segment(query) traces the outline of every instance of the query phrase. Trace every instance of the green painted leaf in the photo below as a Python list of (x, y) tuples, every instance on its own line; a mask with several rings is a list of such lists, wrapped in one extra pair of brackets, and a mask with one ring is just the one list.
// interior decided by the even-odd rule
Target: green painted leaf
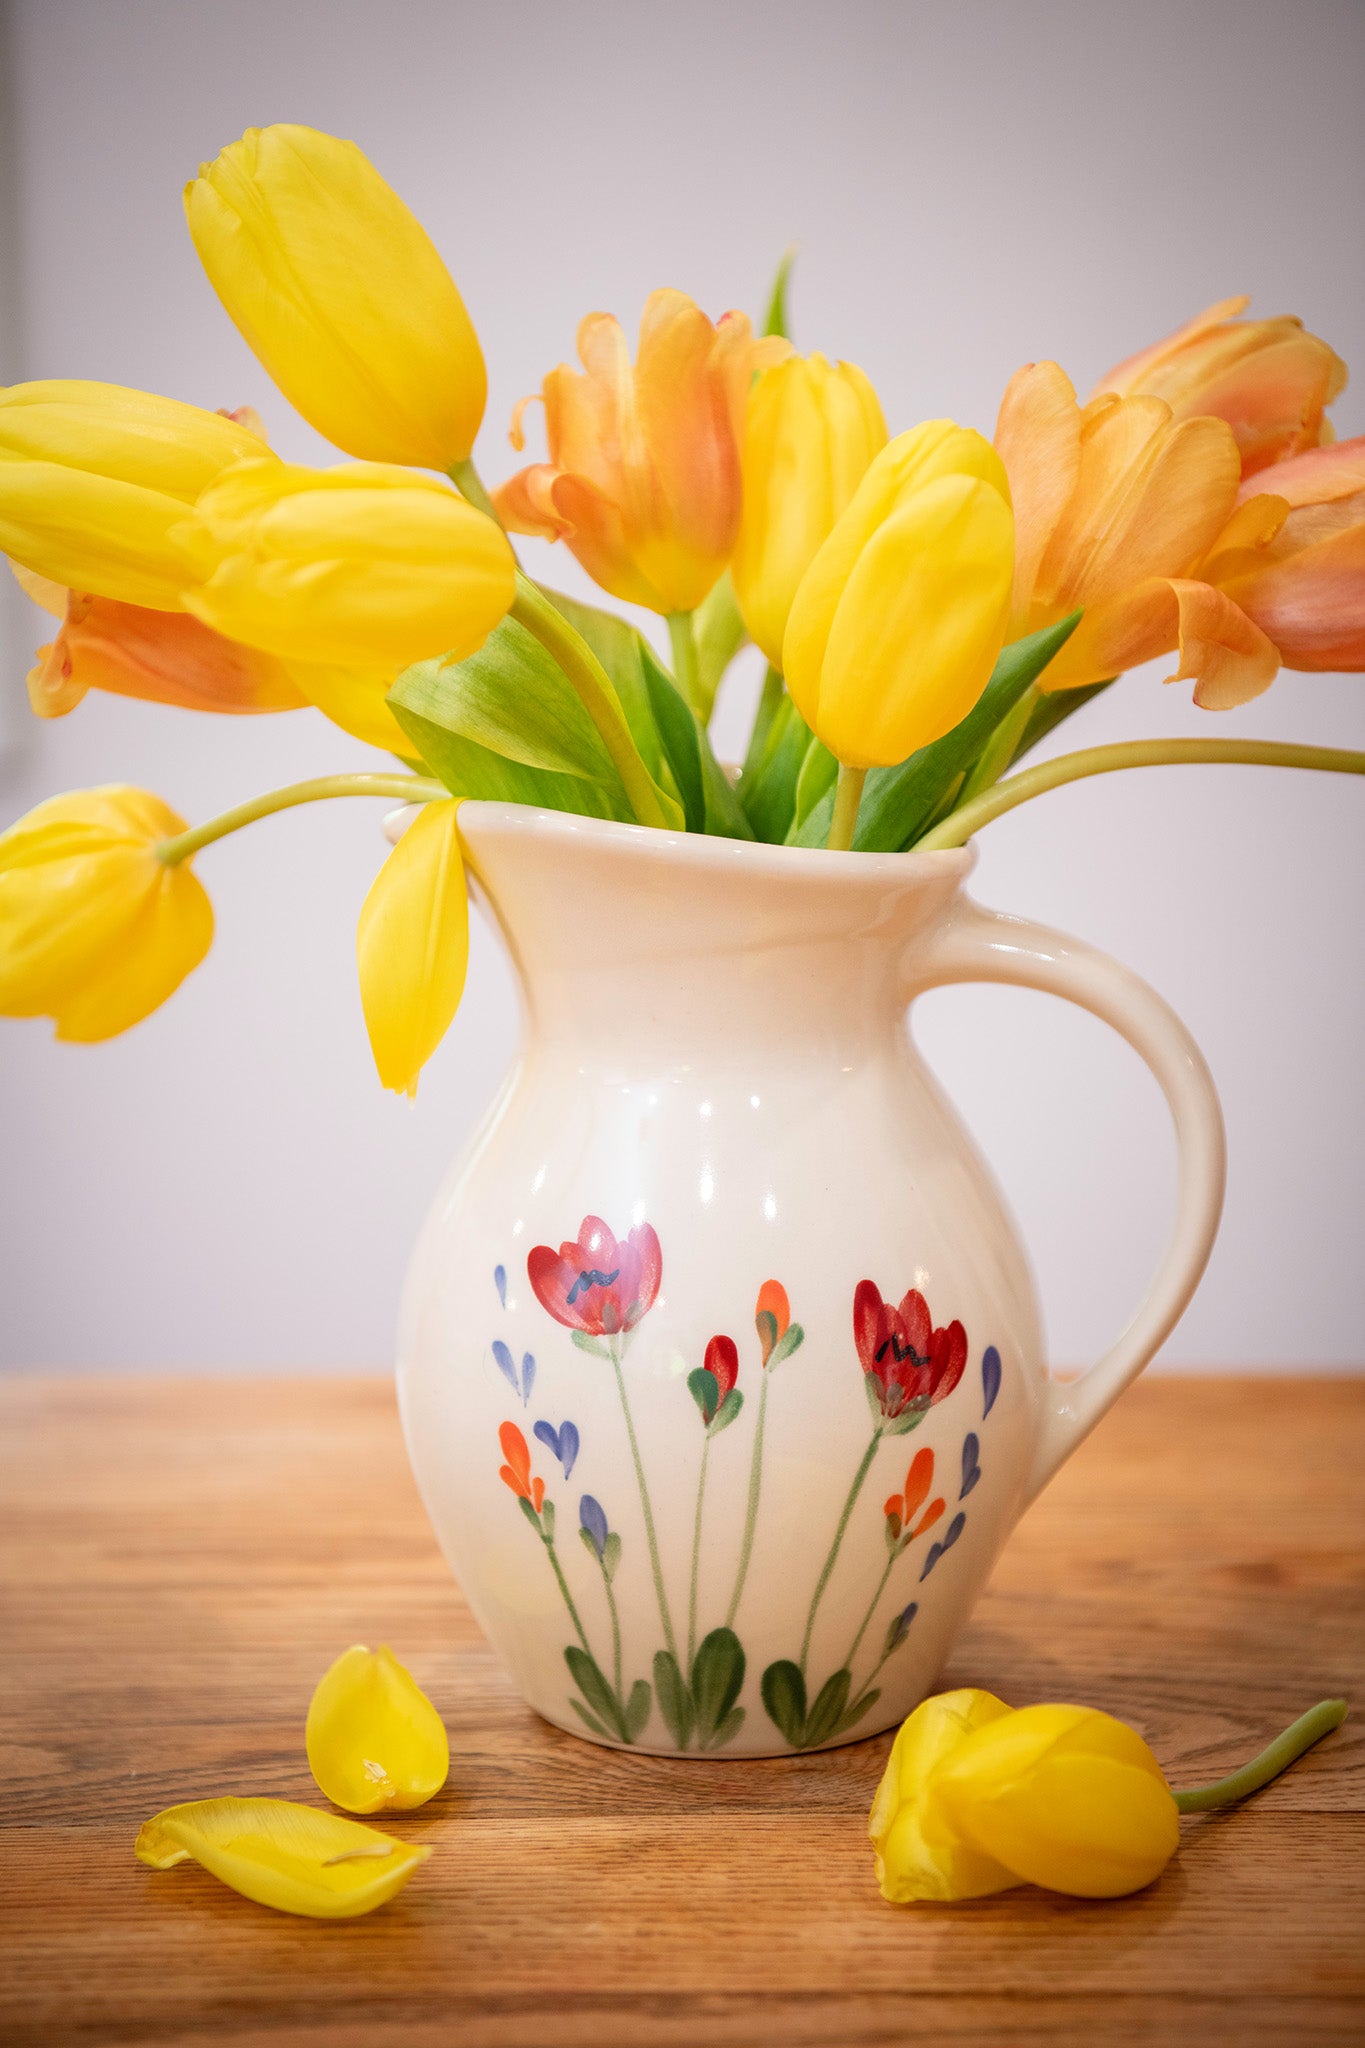
[(689, 1374), (687, 1382), (688, 1389), (700, 1412), (704, 1423), (709, 1424), (716, 1413), (720, 1398), (718, 1382), (713, 1374), (705, 1368), (696, 1368)]
[(797, 1664), (789, 1660), (780, 1660), (768, 1666), (762, 1675), (760, 1686), (762, 1701), (770, 1719), (793, 1748), (803, 1747), (806, 1710), (806, 1691), (804, 1678)]
[(797, 1323), (790, 1323), (787, 1330), (774, 1347), (768, 1361), (768, 1366), (770, 1370), (793, 1354), (804, 1342), (805, 1335), (803, 1327)]
[(555, 1511), (553, 1501), (546, 1499), (542, 1503), (541, 1516), (541, 1524), (545, 1539), (547, 1543), (553, 1540), (555, 1523)]
[(899, 1415), (885, 1423), (885, 1433), (889, 1436), (901, 1436), (918, 1427), (927, 1413), (930, 1404), (926, 1401), (922, 1404), (910, 1406), (902, 1411)]
[(603, 1560), (599, 1555), (596, 1544), (588, 1529), (580, 1527), (578, 1532), (580, 1540), (591, 1556), (595, 1564), (602, 1565)]
[[(855, 850), (896, 851), (911, 847), (926, 829), (951, 781), (970, 767), (994, 730), (1069, 638), (1081, 618), (1078, 611), (1062, 622), (1012, 643), (1003, 650), (982, 696), (957, 728), (896, 766), (872, 769), (865, 784), (854, 842)], [(834, 801), (829, 793), (814, 807), (794, 839), (801, 846), (823, 846), (827, 841)]]
[(743, 1394), (737, 1387), (731, 1389), (720, 1406), (710, 1427), (710, 1434), (715, 1437), (731, 1425), (738, 1417), (743, 1405)]
[(746, 1657), (737, 1635), (728, 1626), (710, 1632), (699, 1646), (692, 1664), (690, 1677), (700, 1746), (706, 1749), (734, 1707), (744, 1684)]
[(865, 1693), (850, 1706), (840, 1717), (833, 1728), (829, 1731), (831, 1735), (842, 1734), (857, 1724), (866, 1714), (881, 1696), (880, 1689), (874, 1689)]
[(540, 1518), (536, 1513), (529, 1500), (522, 1496), (518, 1496), (518, 1506), (531, 1524), (537, 1535), (544, 1542), (544, 1537)]
[(755, 1323), (765, 1364), (771, 1362), (771, 1355), (778, 1342), (778, 1328), (776, 1316), (769, 1310), (761, 1310), (756, 1313)]
[(614, 795), (605, 785), (530, 767), (507, 759), (421, 716), (402, 705), (392, 705), (397, 720), (422, 753), (425, 764), (454, 795), (473, 800), (503, 801), (630, 823), (634, 816), (621, 796)]
[(880, 1384), (871, 1373), (864, 1373), (864, 1390), (874, 1424), (879, 1427), (883, 1425), (882, 1398)]
[(684, 1751), (690, 1743), (695, 1717), (691, 1695), (683, 1679), (676, 1659), (670, 1652), (661, 1650), (655, 1654), (653, 1665), (655, 1693), (660, 1711), (676, 1748)]
[(591, 1708), (617, 1735), (624, 1735), (619, 1708), (614, 1691), (592, 1658), (578, 1645), (569, 1645), (564, 1648), (564, 1657), (576, 1684)]
[(618, 1532), (610, 1531), (606, 1539), (601, 1562), (608, 1583), (614, 1580), (621, 1558), (622, 1540)]
[(611, 1354), (607, 1346), (601, 1341), (587, 1332), (576, 1329), (571, 1332), (571, 1339), (575, 1346), (581, 1350), (597, 1357), (610, 1359)]
[(624, 1710), (624, 1726), (627, 1741), (633, 1743), (637, 1741), (649, 1718), (652, 1698), (651, 1688), (648, 1682), (642, 1679), (636, 1681), (632, 1688)]
[(745, 1720), (746, 1714), (744, 1708), (734, 1707), (722, 1721), (706, 1745), (708, 1750), (713, 1751), (723, 1748), (737, 1735)]
[(698, 690), (704, 710), (709, 718), (720, 682), (734, 657), (747, 642), (748, 635), (736, 601), (731, 577), (727, 569), (693, 615), (693, 630), (696, 649)]
[(588, 1727), (596, 1734), (609, 1741), (614, 1739), (615, 1731), (604, 1727), (587, 1709), (578, 1698), (571, 1696), (569, 1703)]
[(804, 1729), (804, 1747), (814, 1747), (830, 1736), (846, 1707), (851, 1686), (851, 1672), (845, 1668), (837, 1671), (825, 1682), (811, 1707)]

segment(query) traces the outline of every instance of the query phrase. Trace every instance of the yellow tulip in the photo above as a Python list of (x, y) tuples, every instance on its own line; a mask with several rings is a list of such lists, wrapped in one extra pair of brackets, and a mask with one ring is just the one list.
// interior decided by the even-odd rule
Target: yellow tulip
[(242, 464), (224, 475), (200, 500), (187, 536), (203, 579), (184, 600), (192, 613), (220, 633), (292, 660), (396, 672), (419, 659), (448, 653), (458, 660), (476, 650), (513, 603), (516, 562), (499, 527), (443, 483), (391, 466), (356, 463), (322, 471), (272, 460)]
[(180, 533), (188, 510), (226, 467), (247, 459), (272, 460), (264, 442), (238, 419), (123, 387), (72, 379), (14, 385), (0, 393), (0, 550), (37, 575), (76, 590), (159, 610), (178, 611), (193, 573)]
[(977, 1850), (951, 1824), (933, 1793), (935, 1771), (978, 1729), (1012, 1713), (1005, 1704), (985, 1691), (966, 1689), (927, 1699), (911, 1714), (898, 1732), (871, 1810), (869, 1832), (876, 1854), (877, 1879), (884, 1897), (895, 1904), (924, 1900), (948, 1901), (982, 1896), (1014, 1886), (1020, 1880), (991, 1857)]
[(158, 842), (185, 830), (184, 822), (154, 795), (126, 786), (112, 785), (49, 798), (0, 835), (0, 1014), (19, 1017), (50, 1016), (59, 1039), (89, 1042), (111, 1037), (135, 1024), (165, 1001), (207, 953), (214, 929), (210, 901), (186, 863), (166, 867), (154, 852)]
[(429, 802), (414, 818), (380, 871), (362, 907), (356, 940), (362, 1004), (375, 1061), (383, 1087), (415, 1097), (421, 1068), (434, 1051), (456, 1013), (463, 990), (468, 958), (468, 905), (457, 825), (458, 801)]
[(337, 447), (364, 461), (449, 469), (468, 458), (485, 409), (486, 375), (478, 339), (452, 278), (423, 228), (355, 144), (303, 126), (282, 124), (248, 131), (202, 169), (185, 190), (186, 215), (196, 250), (228, 314), (280, 389), (304, 418)]
[(324, 1674), (313, 1695), (306, 1721), (306, 1746), (310, 1770), (325, 1796), (352, 1813), (370, 1814), (384, 1809), (407, 1810), (423, 1805), (443, 1787), (450, 1767), (447, 1733), (435, 1707), (407, 1670), (384, 1645), (376, 1653), (359, 1644), (345, 1651)]
[(1037, 1705), (995, 1719), (975, 1730), (935, 1771), (929, 1796), (963, 1838), (1024, 1881), (1083, 1897), (1117, 1897), (1153, 1883), (1179, 1845), (1178, 1808), (1164, 1776), (1146, 1743), (1124, 1723), (1096, 1710), (1068, 1705)]
[(182, 1804), (165, 1810), (142, 1825), (134, 1849), (139, 1861), (161, 1871), (191, 1858), (241, 1895), (277, 1910), (318, 1919), (349, 1919), (366, 1913), (392, 1899), (431, 1853), (430, 1847), (406, 1843), (342, 1816), (277, 1799), (224, 1797)]
[(981, 695), (1004, 641), (1013, 572), (1013, 517), (1004, 466), (982, 435), (934, 420), (896, 438), (880, 452), (801, 580), (787, 621), (782, 664), (790, 694), (805, 721), (840, 761), (856, 769), (897, 763), (955, 727)]
[(888, 437), (876, 392), (860, 368), (816, 354), (806, 358), (794, 356), (761, 372), (749, 393), (742, 450), (743, 508), (738, 544), (730, 566), (737, 601), (749, 634), (775, 668), (780, 668), (787, 619), (800, 580)]

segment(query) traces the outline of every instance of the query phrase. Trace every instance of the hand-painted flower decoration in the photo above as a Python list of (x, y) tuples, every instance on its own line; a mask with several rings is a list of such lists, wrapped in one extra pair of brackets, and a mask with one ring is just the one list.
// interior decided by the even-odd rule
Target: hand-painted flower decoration
[(760, 1342), (764, 1370), (777, 1366), (804, 1343), (804, 1332), (801, 1325), (792, 1322), (787, 1292), (780, 1282), (771, 1279), (764, 1282), (759, 1291), (756, 1304), (755, 1323)]
[(662, 1271), (661, 1249), (654, 1229), (648, 1223), (635, 1226), (621, 1242), (599, 1217), (585, 1216), (576, 1241), (564, 1241), (557, 1250), (543, 1245), (532, 1248), (527, 1261), (528, 1278), (537, 1297), (549, 1314), (564, 1327), (595, 1337), (624, 1335), (632, 1331), (657, 1300)]
[(939, 1497), (930, 1502), (923, 1514), (915, 1519), (933, 1487), (935, 1461), (933, 1451), (926, 1447), (917, 1453), (910, 1466), (903, 1491), (888, 1498), (884, 1506), (888, 1544), (893, 1548), (906, 1546), (940, 1519), (947, 1507), (944, 1499)]
[(708, 1431), (722, 1415), (722, 1427), (738, 1413), (742, 1397), (736, 1392), (739, 1364), (738, 1349), (733, 1340), (725, 1335), (712, 1336), (706, 1348), (704, 1366), (689, 1375), (688, 1386)]
[(855, 1341), (873, 1408), (887, 1423), (911, 1416), (917, 1421), (930, 1407), (942, 1401), (959, 1383), (967, 1358), (967, 1336), (960, 1320), (935, 1329), (925, 1297), (916, 1288), (908, 1291), (897, 1307), (884, 1301), (875, 1283), (863, 1279), (855, 1290), (853, 1316)]
[(545, 1481), (531, 1476), (529, 1447), (520, 1429), (512, 1422), (504, 1422), (499, 1429), (498, 1435), (505, 1462), (500, 1469), (499, 1476), (518, 1498), (528, 1504), (533, 1515), (539, 1516), (544, 1502)]

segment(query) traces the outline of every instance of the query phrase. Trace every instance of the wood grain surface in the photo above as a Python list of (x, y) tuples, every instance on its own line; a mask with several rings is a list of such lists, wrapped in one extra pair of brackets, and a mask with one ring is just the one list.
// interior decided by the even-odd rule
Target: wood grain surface
[[(540, 1722), (514, 1693), (476, 1631), (434, 1545), (407, 1474), (390, 1386), (370, 1379), (196, 1381), (32, 1376), (0, 1383), (0, 1804), (0, 2041), (7, 2043), (300, 2043), (315, 2048), (693, 2048), (887, 2048), (894, 2043), (1226, 2044), (1252, 2048), (1365, 2042), (1365, 1382), (1293, 1379), (1150, 1380), (1128, 1395), (1020, 1525), (944, 1676), (947, 1684), (986, 1684), (1014, 1703), (1069, 1698), (1109, 1708), (1140, 1727), (1177, 1785), (1220, 1776), (1320, 1696), (1352, 1696), (1356, 1719), (1246, 1808), (1184, 1823), (1181, 1854), (1155, 1886), (1129, 1901), (1084, 1904), (1025, 1890), (958, 1908), (889, 1908), (876, 1893), (864, 1821), (890, 1738), (787, 1761), (671, 1761), (594, 1750)], [(139, 1822), (170, 1802), (217, 1793), (266, 1793), (322, 1803), (304, 1762), (302, 1723), (313, 1683), (337, 1651), (353, 1641), (389, 1641), (428, 1689), (451, 1731), (452, 1778), (430, 1808), (385, 1824), (437, 1851), (397, 1901), (364, 1921), (332, 1925), (272, 1915), (190, 1865), (155, 1874), (131, 1855)]]

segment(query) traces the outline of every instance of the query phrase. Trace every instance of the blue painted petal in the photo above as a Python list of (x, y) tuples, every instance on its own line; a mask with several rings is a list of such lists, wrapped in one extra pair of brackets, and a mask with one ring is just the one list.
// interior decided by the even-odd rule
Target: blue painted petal
[(506, 1307), (506, 1271), (502, 1263), (495, 1266), (493, 1275), (501, 1306)]
[(939, 1542), (934, 1542), (927, 1553), (920, 1575), (920, 1583), (924, 1582), (942, 1555), (944, 1546)]
[(521, 1390), (512, 1355), (506, 1344), (500, 1340), (495, 1340), (492, 1346), (493, 1355), (500, 1370), (515, 1392), (520, 1394)]
[(523, 1355), (522, 1366), (522, 1383), (521, 1392), (524, 1405), (528, 1405), (536, 1375), (536, 1361), (533, 1355), (528, 1352)]
[(983, 1391), (983, 1420), (988, 1416), (1000, 1390), (1002, 1371), (1000, 1353), (994, 1345), (988, 1347), (983, 1355), (981, 1368)]
[(580, 1500), (580, 1523), (592, 1542), (600, 1560), (604, 1557), (608, 1534), (608, 1524), (605, 1512), (598, 1501), (590, 1495), (585, 1494)]
[(918, 1603), (912, 1600), (896, 1619), (894, 1630), (894, 1642), (893, 1646), (897, 1646), (906, 1639), (911, 1625), (918, 1611)]
[(969, 1432), (964, 1439), (961, 1453), (962, 1479), (959, 1500), (965, 1499), (981, 1478), (981, 1469), (979, 1461), (979, 1440), (974, 1432)]
[(558, 1455), (563, 1466), (565, 1480), (569, 1478), (577, 1458), (580, 1446), (579, 1432), (573, 1422), (566, 1420), (559, 1433), (560, 1441)]
[(536, 1421), (533, 1427), (533, 1435), (545, 1445), (557, 1460), (561, 1455), (561, 1444), (560, 1433), (556, 1431), (550, 1423), (542, 1419)]
[(965, 1525), (966, 1517), (964, 1512), (959, 1512), (953, 1519), (941, 1541), (942, 1550), (946, 1550), (953, 1546), (961, 1535)]

